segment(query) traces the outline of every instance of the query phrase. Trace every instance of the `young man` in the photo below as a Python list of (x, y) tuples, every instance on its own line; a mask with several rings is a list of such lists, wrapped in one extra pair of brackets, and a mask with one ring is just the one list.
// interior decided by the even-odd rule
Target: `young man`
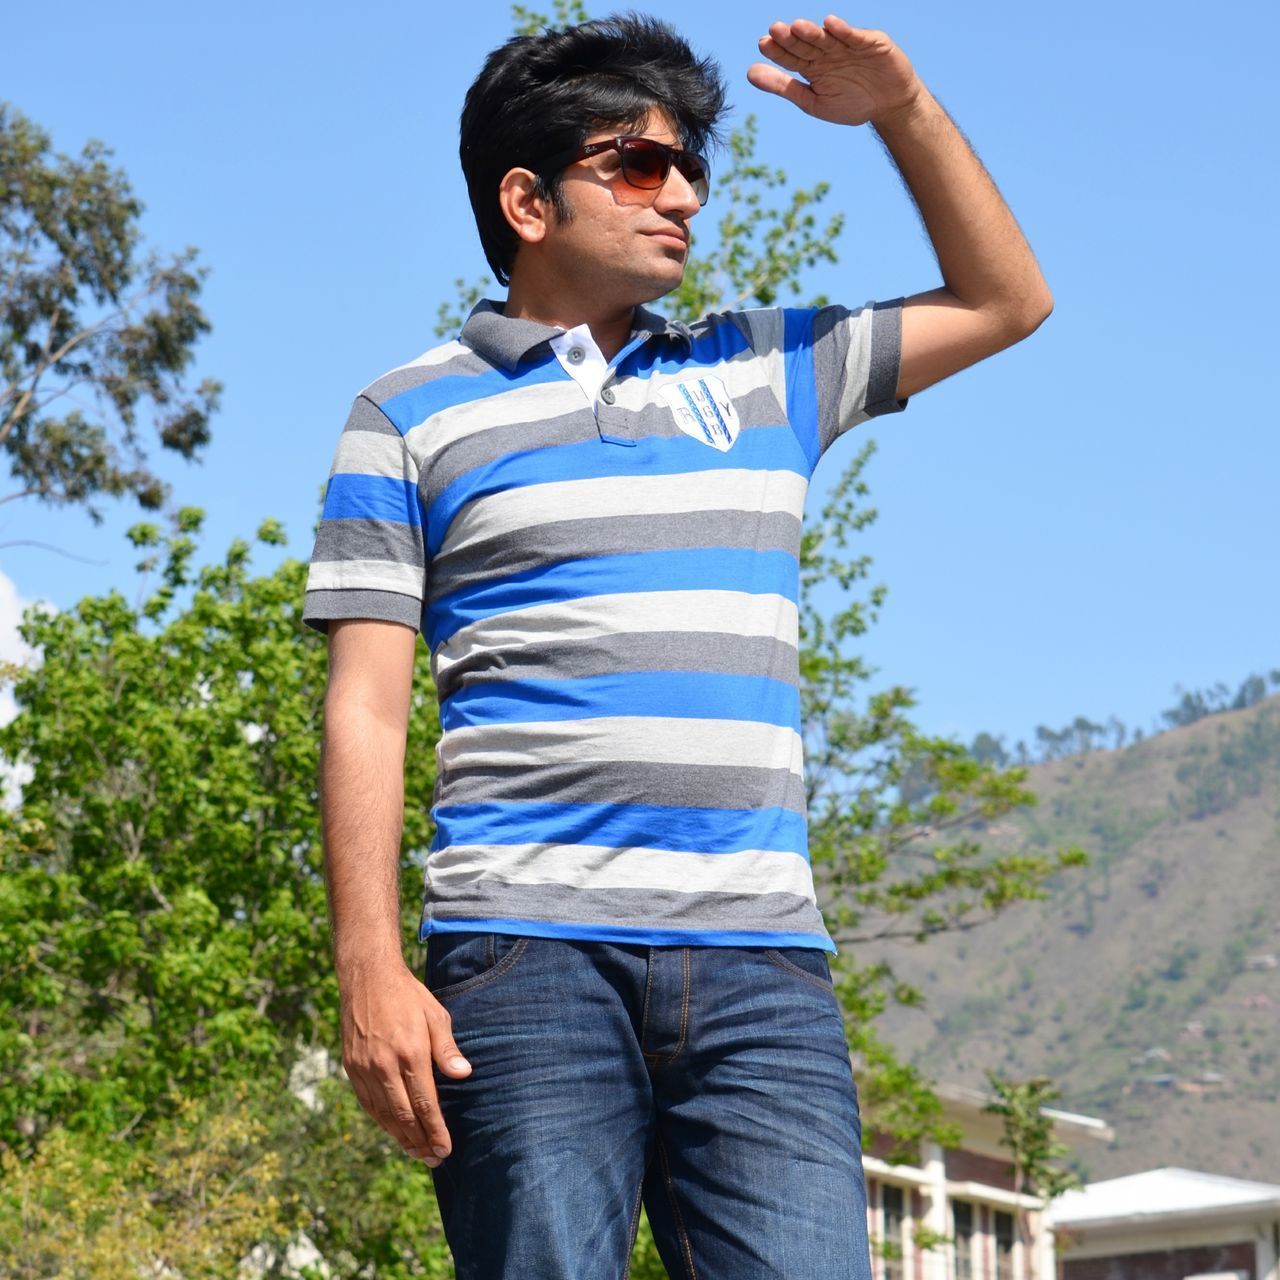
[[(486, 254), (509, 296), (475, 308), (458, 338), (377, 380), (357, 399), (336, 455), (308, 584), (305, 619), (330, 636), (321, 793), (347, 1070), (362, 1106), (432, 1173), (459, 1277), (621, 1278), (643, 1201), (671, 1276), (732, 1279), (870, 1277), (857, 1100), (807, 857), (797, 670), (798, 557), (805, 488), (819, 458), (845, 430), (1033, 332), (1052, 306), (1031, 252), (982, 166), (889, 37), (841, 21), (774, 23), (747, 78), (825, 122), (875, 127), (912, 191), (938, 256), (944, 285), (897, 303), (717, 314), (686, 328), (642, 307), (678, 285), (710, 176), (703, 153), (724, 107), (719, 74), (663, 24), (628, 16), (510, 41), (491, 55), (466, 98), (460, 155)], [(404, 747), (417, 631), (429, 645), (442, 716), (421, 937), (430, 940), (425, 986), (402, 961), (396, 875), (403, 800)]]

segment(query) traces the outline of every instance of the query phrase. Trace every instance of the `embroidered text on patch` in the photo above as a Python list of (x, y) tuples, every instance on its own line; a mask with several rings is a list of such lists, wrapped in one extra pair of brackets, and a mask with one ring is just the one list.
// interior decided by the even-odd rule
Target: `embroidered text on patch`
[(731, 448), (739, 433), (740, 419), (722, 381), (714, 376), (704, 376), (694, 379), (687, 379), (662, 388), (662, 396), (672, 411), (678, 426), (687, 434), (723, 452)]

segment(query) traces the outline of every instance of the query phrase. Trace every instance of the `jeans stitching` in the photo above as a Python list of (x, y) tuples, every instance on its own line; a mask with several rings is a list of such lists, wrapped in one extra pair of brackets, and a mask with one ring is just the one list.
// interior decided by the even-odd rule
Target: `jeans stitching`
[(639, 1042), (643, 1056), (647, 1058), (656, 1058), (661, 1055), (646, 1052), (643, 1048), (647, 1031), (647, 1023), (650, 1006), (650, 999), (652, 987), (654, 963), (654, 950), (651, 946), (648, 951), (645, 992), (642, 1011), (642, 1021), (640, 1031)]
[[(642, 1053), (651, 1067), (665, 1067), (674, 1062), (685, 1046), (687, 1040), (688, 1020), (691, 992), (691, 950), (685, 946), (682, 950), (683, 983), (681, 1021), (677, 1043), (669, 1054), (661, 1054), (644, 1051), (642, 1038)], [(648, 1003), (646, 991), (646, 1020)]]
[(687, 1039), (688, 1017), (691, 989), (691, 955), (689, 947), (682, 948), (683, 956), (683, 969), (684, 983), (680, 1031), (677, 1044), (668, 1061), (672, 1062), (682, 1052)]
[(626, 1256), (626, 1260), (622, 1280), (629, 1280), (631, 1268), (631, 1260), (638, 1232), (638, 1224), (642, 1200), (644, 1179), (647, 1172), (647, 1166), (642, 1175), (637, 1190), (634, 1207), (632, 1212)]
[(766, 949), (764, 953), (768, 960), (786, 971), (806, 980), (823, 991), (829, 993), (833, 992), (833, 984), (819, 978), (796, 965), (775, 949)]
[(689, 1280), (697, 1280), (697, 1274), (692, 1255), (691, 1245), (678, 1204), (670, 1171), (670, 1167), (662, 1140), (657, 1138), (657, 1147), (662, 1169), (664, 1181), (671, 1207), (676, 1228), (684, 1254)]
[(444, 1000), (488, 984), (509, 971), (523, 955), (527, 949), (529, 938), (520, 938), (509, 953), (494, 967), (479, 975), (442, 988), (432, 993), (433, 997), (439, 1002)]

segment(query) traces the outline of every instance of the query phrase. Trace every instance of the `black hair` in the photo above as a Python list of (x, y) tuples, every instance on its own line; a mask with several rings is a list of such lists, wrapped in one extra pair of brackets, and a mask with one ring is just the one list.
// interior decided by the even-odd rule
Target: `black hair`
[(500, 284), (507, 284), (519, 241), (499, 206), (498, 191), (502, 178), (515, 166), (537, 173), (542, 197), (551, 200), (557, 216), (566, 221), (570, 212), (562, 193), (562, 172), (542, 174), (538, 166), (550, 157), (580, 147), (589, 132), (606, 127), (639, 129), (654, 108), (668, 117), (683, 147), (701, 153), (718, 141), (717, 124), (726, 109), (725, 88), (718, 65), (710, 58), (699, 58), (672, 26), (648, 16), (628, 12), (560, 29), (547, 28), (541, 35), (513, 37), (491, 52), (467, 93), (461, 117), (460, 157), (480, 238), (487, 259)]

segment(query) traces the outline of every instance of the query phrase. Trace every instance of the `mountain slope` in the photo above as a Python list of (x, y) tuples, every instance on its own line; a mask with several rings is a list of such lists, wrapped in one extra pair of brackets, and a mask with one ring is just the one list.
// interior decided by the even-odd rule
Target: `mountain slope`
[(934, 939), (924, 947), (893, 943), (859, 949), (861, 961), (881, 956), (926, 992), (924, 1011), (893, 1010), (883, 1026), (890, 1039), (936, 1079), (981, 1087), (987, 1066), (1017, 1078), (1048, 1073), (1064, 1091), (1058, 1106), (1104, 1118), (1116, 1128), (1114, 1145), (1080, 1151), (1081, 1168), (1096, 1179), (1168, 1164), (1280, 1182), (1280, 870), (1280, 697), (1245, 710), (1219, 714), (1118, 751), (1095, 752), (1033, 767), (1028, 781), (1041, 800), (1031, 813), (986, 832), (992, 846), (1049, 849), (1075, 842), (1092, 852), (1092, 866), (1063, 875), (1047, 902), (1018, 905), (996, 921), (967, 933)]

